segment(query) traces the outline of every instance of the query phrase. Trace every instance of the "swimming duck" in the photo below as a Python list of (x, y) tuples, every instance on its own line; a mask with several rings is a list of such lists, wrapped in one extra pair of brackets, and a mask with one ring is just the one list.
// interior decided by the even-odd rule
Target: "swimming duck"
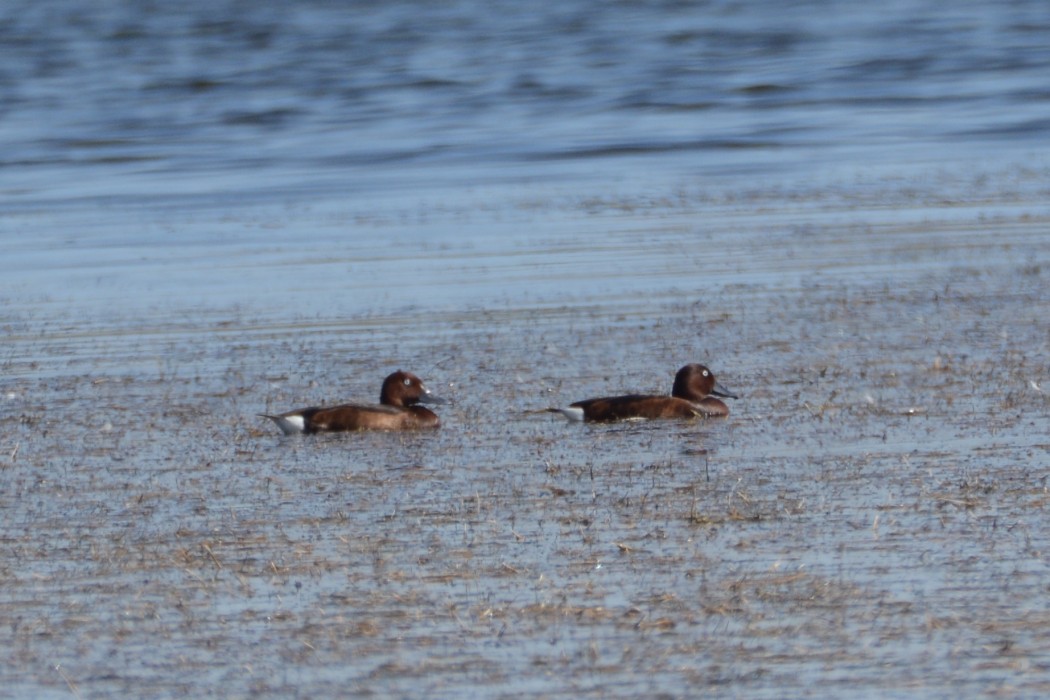
[(671, 395), (640, 395), (636, 394), (588, 399), (575, 402), (566, 408), (553, 408), (547, 410), (561, 413), (572, 421), (604, 422), (637, 419), (689, 418), (700, 417), (723, 417), (729, 414), (729, 407), (717, 397), (738, 398), (717, 382), (712, 372), (705, 366), (698, 364), (690, 364), (681, 368), (676, 374)]
[(444, 403), (441, 399), (432, 395), (417, 375), (399, 370), (387, 376), (382, 385), (379, 405), (346, 404), (329, 407), (314, 407), (294, 410), (276, 415), (258, 414), (270, 419), (287, 435), (301, 433), (310, 434), (321, 432), (374, 430), (396, 431), (435, 428), (441, 425), (437, 415), (418, 403)]

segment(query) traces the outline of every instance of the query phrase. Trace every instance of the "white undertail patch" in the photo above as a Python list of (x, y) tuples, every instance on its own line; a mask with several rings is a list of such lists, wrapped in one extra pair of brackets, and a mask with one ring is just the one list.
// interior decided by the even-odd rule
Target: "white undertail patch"
[(291, 435), (304, 432), (305, 426), (305, 421), (303, 416), (299, 414), (292, 414), (291, 415), (275, 416), (269, 415), (265, 416), (269, 418), (287, 435)]
[(584, 421), (584, 410), (580, 407), (566, 407), (556, 409), (568, 419), (574, 421)]

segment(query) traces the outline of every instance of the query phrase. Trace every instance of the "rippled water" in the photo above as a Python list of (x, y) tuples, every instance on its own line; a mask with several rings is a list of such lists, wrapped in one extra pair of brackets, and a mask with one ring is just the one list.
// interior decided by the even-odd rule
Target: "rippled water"
[[(776, 698), (809, 695), (1044, 695), (1050, 683), (1045, 599), (1050, 341), (1046, 324), (1050, 171), (1046, 155), (1050, 7), (1036, 1), (1004, 3), (562, 3), (542, 8), (465, 1), (457, 3), (6, 3), (0, 10), (0, 468), (0, 680), (13, 696), (327, 695), (624, 697), (709, 694)], [(439, 433), (283, 439), (257, 412), (373, 396), (383, 375), (399, 367), (416, 371), (449, 399)], [(741, 396), (727, 421), (586, 427), (530, 411), (605, 392), (666, 391), (677, 365), (702, 360)]]
[[(1049, 11), (1041, 2), (967, 3), (947, 10), (938, 3), (905, 2), (861, 8), (831, 3), (794, 3), (774, 10), (764, 3), (562, 3), (548, 9), (476, 2), (352, 4), (305, 2), (263, 7), (238, 2), (163, 4), (8, 3), (0, 13), (3, 224), (2, 256), (20, 288), (71, 289), (83, 304), (122, 305), (157, 296), (181, 296), (189, 307), (220, 305), (274, 312), (273, 290), (299, 288), (305, 261), (312, 279), (349, 278), (372, 290), (388, 259), (416, 258), (409, 275), (416, 291), (436, 277), (439, 303), (448, 301), (441, 274), (466, 266), (456, 281), (482, 279), (490, 293), (515, 298), (524, 290), (504, 287), (498, 269), (512, 256), (539, 248), (539, 265), (577, 269), (582, 226), (600, 238), (604, 212), (677, 198), (713, 204), (703, 216), (716, 216), (727, 198), (747, 207), (831, 192), (870, 198), (894, 189), (924, 197), (969, 198), (1017, 179), (1017, 169), (1045, 172)], [(337, 313), (374, 313), (392, 308), (349, 294)], [(334, 312), (306, 293), (293, 306), (311, 315)], [(548, 221), (550, 208), (571, 210), (569, 220)], [(721, 249), (733, 238), (720, 235), (711, 247)], [(405, 294), (385, 292), (394, 308)], [(486, 256), (504, 259), (490, 268)]]

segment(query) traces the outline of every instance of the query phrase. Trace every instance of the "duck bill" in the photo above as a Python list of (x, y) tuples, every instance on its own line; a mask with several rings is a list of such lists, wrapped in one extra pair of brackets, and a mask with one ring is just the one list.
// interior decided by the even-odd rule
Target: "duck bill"
[(730, 392), (724, 387), (720, 384), (716, 382), (715, 386), (713, 388), (710, 392), (710, 396), (711, 395), (719, 397), (736, 399), (740, 397)]
[(446, 404), (447, 400), (440, 397), (433, 395), (428, 391), (419, 397), (418, 401), (421, 403), (438, 405), (439, 404)]

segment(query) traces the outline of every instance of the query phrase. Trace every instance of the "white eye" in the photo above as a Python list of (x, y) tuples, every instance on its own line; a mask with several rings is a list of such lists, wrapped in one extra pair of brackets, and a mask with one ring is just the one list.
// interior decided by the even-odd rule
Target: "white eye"
[(704, 370), (701, 374), (705, 377), (709, 376), (709, 372), (708, 370)]
[(411, 379), (406, 377), (403, 381), (404, 385), (409, 386), (413, 383), (412, 382)]

